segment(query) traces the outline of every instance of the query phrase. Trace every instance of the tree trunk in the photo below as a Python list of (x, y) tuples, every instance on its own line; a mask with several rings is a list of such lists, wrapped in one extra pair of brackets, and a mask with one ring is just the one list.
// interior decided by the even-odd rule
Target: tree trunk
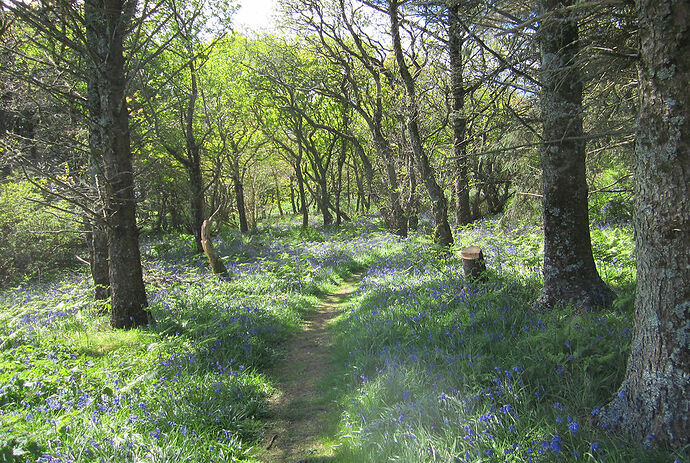
[(687, 26), (690, 22), (690, 4), (671, 0), (638, 0), (641, 55), (639, 67), (640, 101), (635, 159), (635, 228), (637, 263), (637, 283), (635, 323), (631, 352), (625, 378), (618, 394), (600, 415), (600, 424), (629, 434), (640, 441), (648, 440), (686, 449), (690, 443), (690, 218), (690, 96), (690, 34)]
[(302, 228), (307, 228), (309, 224), (309, 215), (308, 206), (307, 202), (303, 175), (301, 167), (301, 159), (297, 159), (294, 166), (295, 170), (297, 186), (298, 186), (299, 201), (300, 203), (302, 215)]
[(588, 212), (588, 191), (585, 173), (585, 147), (582, 124), (582, 85), (576, 59), (578, 48), (578, 30), (574, 15), (563, 8), (574, 5), (575, 0), (542, 0), (540, 14), (549, 13), (541, 22), (538, 37), (541, 49), (543, 138), (546, 142), (542, 157), (543, 179), (544, 249), (544, 288), (537, 305), (548, 307), (572, 302), (577, 308), (590, 308), (609, 305), (616, 297), (599, 276), (594, 261), (591, 247)]
[(387, 177), (390, 206), (390, 223), (393, 233), (401, 237), (407, 237), (407, 221), (401, 203), (401, 197), (394, 157), (393, 153), (384, 137), (377, 129), (374, 135), (374, 144), (376, 149), (384, 162)]
[(327, 187), (327, 178), (324, 173), (323, 177), (319, 179), (317, 195), (319, 208), (322, 212), (323, 222), (324, 225), (330, 225), (333, 221), (333, 217), (329, 209), (330, 200), (329, 199)]
[[(100, 218), (90, 218), (88, 225), (89, 231), (88, 242), (90, 254), (90, 268), (94, 286), (94, 297), (96, 301), (108, 300), (110, 296), (110, 284), (108, 254), (108, 232), (106, 224), (106, 219), (103, 208), (104, 185), (100, 131), (95, 129), (90, 130), (89, 142), (90, 152), (89, 167), (91, 183), (96, 195), (96, 201), (95, 208)], [(89, 69), (89, 80), (87, 84), (87, 103), (90, 110), (90, 117), (95, 117), (101, 109), (97, 78), (98, 70), (92, 65)]]
[(244, 186), (241, 178), (240, 177), (239, 173), (233, 173), (232, 177), (236, 202), (236, 206), (238, 211), (239, 220), (240, 232), (244, 234), (248, 232), (249, 229), (246, 212), (246, 207), (244, 195)]
[(417, 192), (417, 181), (416, 170), (414, 164), (414, 158), (411, 154), (408, 158), (409, 188), (409, 194), (407, 211), (408, 219), (408, 228), (411, 230), (417, 230), (419, 225), (419, 216), (420, 204)]
[(188, 107), (185, 116), (185, 135), (187, 158), (186, 166), (190, 177), (190, 209), (192, 220), (192, 228), (195, 241), (196, 252), (203, 253), (203, 247), (201, 243), (201, 229), (204, 219), (204, 195), (201, 166), (201, 162), (200, 145), (197, 143), (194, 132), (194, 116), (196, 109), (196, 102), (198, 97), (197, 76), (197, 71), (194, 59), (190, 59), (188, 63), (190, 74), (191, 92)]
[(461, 254), (465, 278), (471, 281), (486, 281), (486, 267), (485, 262), (481, 248), (477, 246), (472, 246), (462, 249)]
[[(358, 195), (361, 199), (361, 207), (362, 211), (369, 210), (373, 186), (373, 180), (374, 174), (373, 167), (365, 151), (359, 143), (355, 143), (354, 146), (355, 152), (358, 153), (358, 157), (362, 162), (363, 174), (358, 177), (359, 179), (356, 184), (359, 191)], [(357, 176), (357, 163), (353, 158), (353, 165), (355, 169), (355, 173)], [(361, 176), (363, 175), (366, 179), (366, 190), (364, 187), (364, 182)]]
[(446, 198), (442, 189), (436, 181), (434, 172), (422, 143), (418, 126), (419, 112), (416, 96), (414, 80), (408, 69), (404, 56), (400, 37), (398, 11), (398, 0), (391, 0), (389, 4), (389, 11), (395, 56), (409, 101), (407, 126), (410, 140), (420, 174), (430, 197), (435, 222), (434, 241), (441, 246), (451, 246), (453, 242), (452, 234), (448, 219)]
[(99, 224), (92, 221), (91, 226), (91, 231), (89, 235), (90, 261), (90, 266), (94, 287), (94, 296), (95, 300), (106, 300), (110, 298), (110, 285), (108, 255), (108, 242), (107, 231), (102, 224)]
[(229, 277), (227, 269), (218, 255), (211, 240), (210, 230), (213, 219), (217, 211), (211, 217), (203, 222), (201, 230), (201, 235), (203, 248), (213, 272), (223, 279), (227, 279)]
[(275, 194), (275, 198), (280, 217), (284, 216), (284, 212), (282, 208), (281, 202), (280, 187), (277, 174), (274, 172)]
[(448, 7), (449, 33), (450, 79), (453, 108), (452, 118), (453, 130), (453, 151), (456, 171), (455, 172), (456, 178), (454, 183), (456, 204), (456, 225), (464, 225), (471, 222), (471, 216), (469, 200), (469, 192), (468, 169), (466, 161), (466, 139), (467, 118), (463, 115), (465, 92), (463, 76), (463, 66), (462, 49), (464, 41), (464, 36), (460, 22), (460, 5), (456, 4)]
[[(190, 180), (190, 207), (192, 222), (192, 229), (195, 240), (196, 252), (203, 252), (201, 240), (201, 229), (204, 219), (204, 195), (202, 181), (202, 175), (200, 161), (198, 154), (194, 157), (200, 162), (191, 162), (188, 167), (188, 172)], [(199, 151), (197, 146), (195, 151)]]
[(125, 99), (125, 61), (123, 55), (123, 42), (125, 33), (136, 10), (136, 1), (127, 3), (128, 10), (124, 10), (120, 0), (87, 0), (84, 5), (87, 40), (91, 53), (87, 57), (91, 71), (96, 75), (87, 84), (95, 86), (100, 104), (96, 107), (90, 107), (91, 131), (97, 131), (95, 138), (99, 147), (95, 157), (103, 160), (105, 185), (104, 206), (109, 225), (108, 242), (111, 297), (111, 325), (115, 328), (130, 328), (147, 324), (150, 317), (148, 310), (141, 265), (138, 229), (136, 223), (132, 160), (128, 122), (128, 110)]
[(295, 203), (295, 193), (293, 183), (293, 178), (291, 175), (290, 180), (290, 185), (289, 183), (290, 191), (290, 202), (293, 214), (297, 214), (298, 210)]

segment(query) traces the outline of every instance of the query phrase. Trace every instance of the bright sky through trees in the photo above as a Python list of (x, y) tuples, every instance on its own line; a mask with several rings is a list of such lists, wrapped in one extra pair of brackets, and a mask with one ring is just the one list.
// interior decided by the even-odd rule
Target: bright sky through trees
[(242, 0), (240, 9), (237, 11), (234, 22), (237, 28), (243, 30), (264, 31), (272, 29), (274, 25), (275, 0)]

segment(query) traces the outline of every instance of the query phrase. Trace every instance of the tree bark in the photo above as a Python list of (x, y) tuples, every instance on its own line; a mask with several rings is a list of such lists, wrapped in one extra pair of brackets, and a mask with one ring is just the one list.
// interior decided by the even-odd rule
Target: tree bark
[(585, 148), (582, 121), (582, 84), (576, 60), (579, 36), (575, 17), (563, 8), (576, 4), (574, 0), (541, 0), (541, 14), (548, 13), (541, 22), (538, 36), (541, 52), (543, 137), (546, 142), (542, 156), (543, 178), (544, 250), (544, 287), (537, 304), (544, 307), (572, 303), (579, 308), (590, 308), (609, 305), (616, 297), (598, 274), (592, 254), (588, 213), (588, 191), (585, 173)]
[(390, 222), (393, 233), (401, 237), (407, 237), (407, 223), (401, 202), (401, 197), (394, 157), (393, 153), (389, 145), (381, 133), (377, 129), (374, 134), (374, 144), (376, 149), (384, 162), (388, 185), (389, 199), (391, 207), (390, 214)]
[(292, 176), (291, 175), (289, 184), (290, 190), (290, 202), (293, 214), (297, 214), (298, 210), (295, 203), (295, 193), (293, 183), (294, 181)]
[(413, 156), (409, 155), (408, 160), (409, 186), (409, 193), (407, 210), (408, 220), (408, 226), (409, 230), (417, 230), (419, 225), (419, 217), (420, 203), (417, 192), (417, 179)]
[(200, 144), (196, 140), (194, 132), (194, 116), (196, 109), (196, 102), (198, 98), (197, 71), (193, 58), (187, 63), (190, 71), (191, 91), (190, 98), (187, 110), (185, 116), (185, 127), (184, 131), (185, 135), (187, 158), (186, 166), (190, 177), (190, 209), (192, 221), (192, 228), (197, 252), (203, 252), (203, 247), (201, 241), (201, 229), (204, 219), (204, 193), (201, 166)]
[(238, 167), (237, 172), (233, 172), (232, 177), (237, 209), (239, 220), (240, 232), (244, 234), (248, 232), (249, 229), (246, 212), (246, 207), (244, 195), (244, 186)]
[(109, 226), (108, 235), (109, 271), (111, 294), (111, 325), (115, 328), (130, 328), (147, 324), (150, 318), (143, 281), (135, 209), (132, 160), (128, 122), (128, 110), (125, 99), (126, 78), (123, 51), (124, 36), (136, 11), (136, 1), (124, 3), (120, 0), (86, 0), (84, 10), (88, 44), (92, 53), (87, 56), (91, 70), (95, 74), (88, 84), (94, 86), (99, 98), (99, 106), (90, 108), (91, 131), (96, 131), (95, 139), (98, 146), (96, 157), (103, 159), (105, 186), (104, 206)]
[(282, 201), (280, 191), (280, 186), (277, 174), (274, 171), (275, 194), (275, 198), (280, 217), (284, 216), (284, 212), (282, 208), (281, 201)]
[(390, 0), (389, 5), (389, 11), (395, 56), (409, 101), (407, 126), (410, 140), (420, 175), (430, 197), (435, 222), (434, 241), (441, 246), (451, 246), (453, 242), (452, 232), (448, 221), (447, 202), (443, 191), (436, 180), (434, 172), (422, 143), (418, 125), (419, 113), (414, 80), (408, 69), (404, 56), (400, 37), (398, 11), (398, 0)]
[(229, 278), (227, 269), (218, 255), (211, 240), (210, 230), (214, 217), (218, 211), (218, 209), (211, 217), (203, 222), (201, 230), (201, 236), (204, 253), (205, 253), (207, 257), (212, 270), (214, 273), (223, 279)]
[[(91, 185), (95, 191), (97, 200), (95, 208), (99, 215), (99, 219), (92, 218), (88, 221), (89, 233), (88, 240), (90, 255), (90, 267), (94, 288), (94, 297), (96, 301), (108, 300), (110, 296), (110, 283), (108, 253), (108, 230), (106, 226), (106, 219), (103, 208), (104, 183), (100, 133), (96, 128), (95, 121), (91, 120), (92, 129), (89, 135), (89, 143), (90, 153), (89, 166)], [(90, 117), (95, 117), (101, 110), (101, 105), (98, 87), (98, 70), (91, 64), (89, 70), (89, 80), (87, 84), (87, 103), (90, 113)]]
[(465, 92), (463, 76), (463, 65), (462, 50), (464, 42), (464, 36), (460, 22), (460, 4), (448, 6), (449, 36), (448, 46), (450, 59), (450, 78), (453, 109), (452, 117), (453, 133), (453, 150), (456, 172), (456, 176), (454, 184), (455, 190), (455, 203), (456, 225), (467, 225), (472, 219), (470, 211), (468, 169), (466, 161), (466, 141), (467, 119), (464, 115), (464, 106)]
[(639, 67), (640, 99), (635, 157), (635, 228), (637, 263), (637, 289), (635, 305), (635, 325), (626, 375), (618, 394), (600, 415), (601, 424), (627, 433), (641, 441), (647, 440), (686, 449), (690, 442), (690, 199), (688, 191), (690, 181), (690, 34), (687, 26), (690, 22), (690, 4), (671, 0), (638, 0), (641, 50)]
[(298, 159), (295, 160), (294, 166), (299, 198), (300, 208), (302, 215), (302, 228), (307, 228), (309, 224), (309, 214), (304, 183), (304, 179), (301, 166), (301, 146), (299, 149), (300, 153)]
[(198, 146), (194, 145), (192, 156), (194, 160), (188, 164), (188, 171), (190, 183), (190, 207), (192, 224), (191, 227), (194, 235), (196, 251), (203, 252), (203, 248), (201, 242), (201, 229), (204, 219), (204, 194), (202, 180), (202, 176), (200, 159), (198, 151)]
[(107, 231), (102, 224), (91, 221), (91, 231), (89, 235), (90, 261), (90, 266), (94, 287), (94, 296), (95, 300), (108, 300), (110, 297), (110, 285), (108, 255), (108, 242)]

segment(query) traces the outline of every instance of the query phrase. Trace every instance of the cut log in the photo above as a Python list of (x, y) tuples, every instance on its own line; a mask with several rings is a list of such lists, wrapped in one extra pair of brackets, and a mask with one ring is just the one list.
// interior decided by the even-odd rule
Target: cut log
[(210, 231), (212, 221), (216, 213), (214, 212), (210, 218), (206, 220), (204, 220), (201, 229), (201, 242), (203, 250), (209, 261), (212, 271), (223, 279), (228, 279), (229, 275), (227, 269), (218, 255), (211, 240)]
[(470, 246), (461, 250), (461, 256), (463, 260), (463, 267), (465, 278), (469, 280), (473, 280), (486, 281), (486, 266), (481, 248), (477, 246)]

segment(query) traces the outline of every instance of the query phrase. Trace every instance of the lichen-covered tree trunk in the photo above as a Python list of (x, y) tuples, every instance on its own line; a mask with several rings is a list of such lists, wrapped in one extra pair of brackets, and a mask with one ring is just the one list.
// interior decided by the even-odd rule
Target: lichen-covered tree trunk
[(635, 219), (637, 278), (634, 335), (625, 378), (618, 394), (602, 413), (600, 423), (630, 434), (642, 442), (648, 439), (680, 448), (690, 445), (690, 193), (690, 85), (690, 3), (670, 0), (638, 0), (641, 55), (639, 67), (640, 99), (635, 157)]
[(465, 94), (463, 75), (463, 64), (462, 49), (464, 41), (464, 36), (460, 22), (460, 3), (448, 7), (449, 35), (448, 45), (450, 60), (450, 78), (453, 108), (452, 118), (453, 128), (453, 151), (456, 173), (454, 185), (455, 189), (456, 225), (464, 225), (471, 222), (469, 195), (468, 169), (466, 159), (466, 139), (467, 118), (463, 115)]
[(123, 41), (136, 9), (136, 1), (106, 0), (87, 0), (84, 5), (87, 40), (91, 53), (86, 57), (90, 59), (90, 69), (97, 74), (88, 83), (96, 86), (100, 104), (98, 108), (90, 108), (91, 130), (99, 131), (95, 139), (99, 142), (95, 155), (103, 159), (105, 187), (104, 205), (109, 227), (108, 232), (109, 270), (111, 294), (111, 325), (115, 328), (129, 328), (147, 324), (149, 316), (142, 272), (139, 245), (139, 232), (136, 224), (132, 158), (128, 121), (128, 110), (125, 98), (125, 62), (123, 54)]
[[(108, 240), (106, 224), (106, 218), (103, 213), (103, 202), (102, 198), (104, 186), (101, 148), (100, 131), (96, 129), (94, 124), (94, 129), (90, 130), (89, 139), (90, 155), (89, 166), (91, 185), (95, 192), (96, 201), (94, 208), (99, 217), (92, 217), (88, 222), (89, 233), (88, 242), (90, 257), (90, 268), (94, 286), (94, 298), (98, 301), (108, 300), (110, 296), (110, 289), (108, 255)], [(90, 116), (98, 114), (101, 107), (97, 81), (98, 71), (91, 62), (89, 68), (89, 80), (87, 84), (87, 104), (90, 109)]]
[(542, 116), (545, 145), (542, 152), (544, 236), (544, 288), (537, 305), (548, 307), (572, 302), (577, 308), (592, 308), (610, 304), (615, 296), (598, 274), (592, 254), (588, 213), (588, 191), (585, 169), (585, 145), (582, 122), (582, 84), (576, 58), (579, 37), (575, 16), (564, 8), (575, 4), (575, 0), (540, 0), (541, 13), (545, 15), (539, 26), (538, 38), (541, 50)]
[(421, 179), (425, 186), (429, 195), (435, 221), (434, 238), (435, 243), (444, 246), (451, 246), (453, 242), (452, 232), (448, 221), (447, 202), (443, 190), (436, 180), (435, 175), (427, 154), (423, 146), (418, 124), (419, 112), (415, 87), (414, 79), (410, 73), (403, 53), (400, 35), (400, 30), (398, 14), (398, 0), (390, 0), (389, 5), (389, 15), (391, 23), (391, 31), (395, 56), (408, 98), (408, 104), (407, 127), (411, 144)]
[(110, 284), (108, 258), (108, 245), (107, 230), (103, 223), (98, 223), (92, 220), (90, 227), (89, 239), (90, 261), (90, 265), (91, 273), (94, 285), (94, 299), (102, 301), (109, 299), (110, 295)]

